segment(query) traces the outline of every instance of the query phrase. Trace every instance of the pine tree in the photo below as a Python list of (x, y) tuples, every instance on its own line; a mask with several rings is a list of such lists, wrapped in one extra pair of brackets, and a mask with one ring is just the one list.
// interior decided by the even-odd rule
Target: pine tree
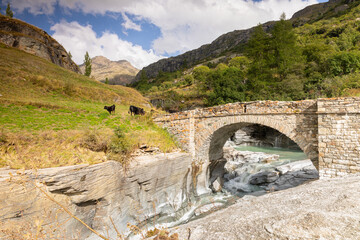
[(84, 62), (85, 67), (85, 71), (84, 75), (86, 76), (90, 76), (91, 74), (91, 68), (92, 68), (91, 64), (91, 60), (89, 56), (88, 52), (86, 52)]
[(268, 64), (270, 56), (270, 36), (264, 31), (262, 26), (260, 24), (256, 27), (255, 27), (248, 42), (246, 50), (246, 56), (250, 59), (251, 63), (248, 72), (248, 84), (247, 88), (251, 90), (251, 94), (250, 100), (258, 100), (263, 99), (264, 95), (268, 95), (268, 83), (272, 81), (272, 75)]
[(293, 30), (291, 22), (285, 20), (285, 15), (284, 12), (281, 16), (280, 21), (276, 23), (271, 33), (272, 35), (270, 44), (272, 53), (271, 56), (273, 56), (269, 60), (269, 66), (274, 70), (274, 74), (278, 77), (280, 81), (284, 80), (288, 74), (292, 72), (294, 66), (301, 58), (301, 54), (298, 47), (296, 45), (296, 36)]
[(6, 16), (12, 18), (13, 17), (13, 13), (10, 7), (10, 3), (8, 3), (6, 11)]

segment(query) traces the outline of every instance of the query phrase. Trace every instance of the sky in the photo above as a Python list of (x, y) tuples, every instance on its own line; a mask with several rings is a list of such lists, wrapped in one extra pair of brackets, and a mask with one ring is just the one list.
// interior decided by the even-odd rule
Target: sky
[(21, 19), (44, 30), (59, 42), (73, 56), (73, 60), (78, 64), (83, 64), (85, 52), (89, 52), (90, 57), (104, 56), (113, 61), (126, 60), (136, 67), (140, 69), (162, 58), (173, 56), (198, 48), (203, 45), (210, 43), (222, 34), (235, 30), (246, 29), (271, 20), (278, 20), (283, 11), (289, 19), (297, 11), (307, 6), (321, 2), (327, 2), (327, 0), (0, 0), (1, 14), (5, 12), (7, 3), (9, 2), (15, 18)]

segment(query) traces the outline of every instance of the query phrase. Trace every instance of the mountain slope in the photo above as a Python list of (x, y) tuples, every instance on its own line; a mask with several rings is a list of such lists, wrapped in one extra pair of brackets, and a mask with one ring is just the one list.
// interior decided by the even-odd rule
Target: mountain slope
[[(126, 155), (133, 151), (140, 143), (149, 146), (158, 147), (163, 151), (169, 151), (175, 147), (174, 143), (166, 132), (153, 124), (148, 116), (135, 117), (128, 114), (129, 105), (134, 105), (145, 108), (148, 113), (150, 106), (146, 99), (136, 90), (121, 86), (113, 86), (101, 83), (92, 79), (65, 69), (37, 56), (0, 44), (0, 167), (9, 166), (13, 168), (42, 168), (85, 163), (88, 164), (102, 162), (108, 159), (117, 160), (124, 162), (128, 161)], [(110, 115), (104, 108), (104, 105), (111, 105), (116, 104), (116, 112)]]
[[(335, 0), (325, 4), (318, 4), (301, 11), (290, 20), (286, 21), (284, 17), (279, 21), (263, 26), (258, 26), (252, 29), (247, 35), (242, 31), (242, 37), (246, 36), (250, 40), (240, 44), (231, 49), (225, 50), (227, 46), (225, 40), (224, 49), (220, 43), (220, 48), (227, 57), (209, 58), (194, 66), (172, 72), (154, 71), (156, 77), (149, 79), (144, 73), (150, 68), (155, 68), (162, 65), (165, 61), (172, 62), (175, 58), (153, 64), (145, 68), (139, 74), (141, 79), (132, 85), (148, 96), (153, 104), (172, 111), (177, 111), (194, 108), (200, 106), (209, 106), (239, 101), (268, 100), (299, 100), (325, 97), (358, 96), (360, 91), (360, 22), (359, 18), (360, 6), (360, 1), (343, 1)], [(226, 35), (220, 37), (217, 41), (224, 40)], [(176, 58), (181, 60), (186, 53)], [(227, 36), (235, 36), (233, 32)], [(191, 52), (199, 52), (199, 48)]]
[[(136, 76), (136, 80), (140, 80), (141, 76), (145, 74), (148, 79), (155, 78), (159, 72), (173, 72), (191, 67), (198, 64), (220, 56), (232, 53), (239, 53), (243, 52), (244, 47), (250, 37), (251, 33), (255, 28), (250, 28), (245, 30), (236, 30), (222, 35), (209, 44), (204, 45), (197, 49), (189, 51), (178, 56), (160, 60), (143, 68)], [(326, 3), (322, 3), (310, 6), (294, 14), (292, 19), (295, 25), (301, 25), (307, 22), (315, 20), (325, 16), (329, 12), (333, 12), (335, 8), (337, 13), (346, 9), (347, 4), (355, 1), (351, 0), (331, 0)], [(261, 24), (266, 32), (271, 30), (275, 23), (274, 21)]]
[[(107, 77), (109, 84), (118, 85), (124, 85), (132, 83), (135, 77), (139, 70), (132, 66), (129, 62), (125, 60), (115, 61), (111, 61), (105, 57), (101, 56), (97, 56), (92, 59), (92, 68), (91, 77), (93, 77), (99, 81), (105, 82)], [(79, 65), (80, 69), (83, 73), (85, 70), (85, 65)]]
[(17, 48), (24, 51), (48, 60), (49, 61), (60, 66), (75, 72), (80, 73), (78, 66), (74, 63), (69, 55), (62, 45), (61, 45), (54, 39), (44, 31), (34, 26), (20, 20), (6, 17), (0, 14), (0, 42), (8, 46)]

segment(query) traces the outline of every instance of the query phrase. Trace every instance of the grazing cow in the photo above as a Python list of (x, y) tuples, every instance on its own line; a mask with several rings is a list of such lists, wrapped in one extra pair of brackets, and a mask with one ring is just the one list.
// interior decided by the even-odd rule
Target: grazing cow
[(131, 105), (129, 109), (129, 113), (132, 115), (134, 112), (134, 115), (144, 115), (145, 113), (144, 109), (142, 108), (141, 108), (134, 106)]
[(115, 105), (111, 105), (113, 106), (104, 106), (104, 110), (105, 108), (109, 113), (110, 115), (112, 111), (113, 112), (115, 113)]

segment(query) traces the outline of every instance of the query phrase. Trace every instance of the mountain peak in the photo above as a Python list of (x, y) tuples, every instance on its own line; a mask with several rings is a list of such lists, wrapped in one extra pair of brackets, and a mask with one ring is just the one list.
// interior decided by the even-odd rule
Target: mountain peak
[[(95, 78), (96, 80), (104, 82), (107, 77), (109, 84), (124, 85), (132, 83), (135, 77), (139, 70), (132, 66), (131, 63), (126, 60), (111, 61), (107, 58), (103, 56), (97, 56), (92, 58), (92, 71), (91, 76)], [(85, 66), (80, 64), (81, 71), (84, 72)]]

